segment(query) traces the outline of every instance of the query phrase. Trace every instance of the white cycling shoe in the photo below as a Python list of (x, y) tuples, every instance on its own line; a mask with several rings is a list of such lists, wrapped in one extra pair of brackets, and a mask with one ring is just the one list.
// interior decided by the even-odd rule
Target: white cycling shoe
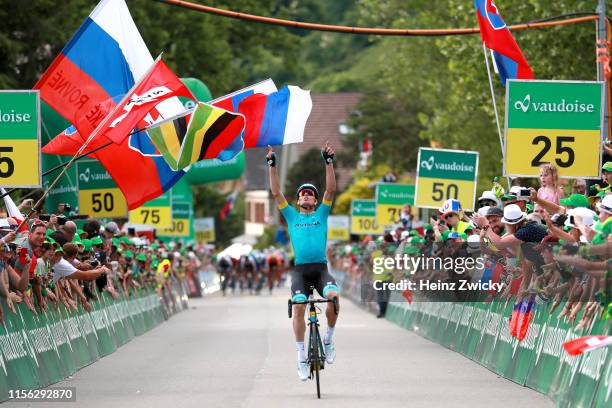
[(333, 342), (329, 343), (331, 344), (324, 344), (325, 357), (326, 361), (329, 365), (334, 363), (336, 358), (336, 354), (335, 347)]
[(308, 379), (309, 375), (310, 368), (307, 362), (303, 361), (305, 362), (298, 362), (297, 364), (297, 368), (298, 376), (301, 381), (305, 381)]

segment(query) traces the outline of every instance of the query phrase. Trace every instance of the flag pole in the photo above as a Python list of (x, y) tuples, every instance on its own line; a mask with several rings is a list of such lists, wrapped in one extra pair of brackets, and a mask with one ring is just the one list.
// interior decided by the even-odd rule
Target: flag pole
[[(489, 64), (489, 60), (487, 54), (487, 47), (483, 41), (483, 53), (486, 65), (492, 100), (492, 102), (494, 109), (495, 117), (497, 128), (500, 144), (502, 154), (502, 158), (505, 162), (505, 155), (504, 146), (499, 119), (495, 94), (493, 85), (491, 72)], [(509, 176), (506, 176), (507, 184), (510, 190), (511, 184)]]
[(157, 63), (161, 60), (162, 54), (160, 54), (145, 74), (143, 74), (139, 81), (135, 83), (127, 93), (123, 97), (119, 103), (115, 105), (112, 111), (106, 115), (102, 121), (92, 132), (71, 159), (67, 162), (62, 170), (45, 191), (36, 203), (28, 212), (23, 221), (19, 224), (18, 229), (22, 227), (40, 206), (51, 190), (57, 183), (61, 177), (65, 174), (68, 169), (82, 154), (85, 149), (106, 125), (118, 110), (131, 95), (135, 89), (148, 74), (153, 70)]

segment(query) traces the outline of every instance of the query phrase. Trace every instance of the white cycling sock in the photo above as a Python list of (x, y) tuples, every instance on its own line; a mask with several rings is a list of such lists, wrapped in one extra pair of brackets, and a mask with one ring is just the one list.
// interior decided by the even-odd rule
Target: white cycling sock
[(334, 327), (329, 327), (328, 325), (327, 330), (327, 331), (324, 337), (324, 344), (330, 344), (332, 341), (333, 334), (334, 332)]
[(296, 342), (296, 346), (298, 357), (298, 361), (300, 362), (302, 362), (306, 361), (305, 349), (304, 342)]

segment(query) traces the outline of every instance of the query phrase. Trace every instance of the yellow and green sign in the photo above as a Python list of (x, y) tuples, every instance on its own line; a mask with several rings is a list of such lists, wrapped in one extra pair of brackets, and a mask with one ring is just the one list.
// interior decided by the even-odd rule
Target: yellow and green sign
[(158, 235), (169, 237), (189, 237), (191, 234), (191, 224), (193, 217), (192, 203), (182, 202), (178, 202), (172, 201), (172, 223), (171, 227), (161, 228), (158, 231)]
[(194, 220), (195, 240), (199, 243), (214, 243), (216, 239), (215, 232), (215, 223), (213, 217), (207, 217), (203, 218), (198, 218)]
[(539, 166), (545, 163), (555, 163), (561, 177), (599, 178), (601, 165), (602, 116), (604, 83), (600, 82), (572, 81), (531, 81), (509, 80), (506, 90), (506, 129), (504, 174), (512, 176), (539, 176)]
[(381, 234), (384, 232), (384, 228), (376, 222), (376, 202), (372, 199), (353, 199), (351, 203), (351, 233), (363, 235), (368, 234)]
[(406, 205), (414, 205), (415, 185), (387, 183), (379, 183), (376, 188), (376, 220), (381, 228), (399, 223), (402, 210)]
[(41, 186), (40, 128), (40, 109), (39, 92), (35, 90), (17, 90), (13, 91), (0, 91), (0, 185), (7, 187), (33, 188)]
[(171, 193), (168, 191), (163, 194), (159, 197), (146, 203), (139, 207), (129, 212), (129, 223), (148, 225), (158, 228), (172, 227), (172, 202)]
[(106, 170), (98, 161), (92, 160), (81, 160), (76, 163), (78, 192), (79, 212), (82, 214), (86, 214), (93, 218), (104, 218), (125, 217), (128, 213), (125, 199), (122, 193)]
[(416, 200), (416, 207), (439, 209), (447, 199), (456, 199), (460, 201), (463, 209), (470, 210), (474, 209), (474, 202), (476, 190), (479, 152), (443, 149), (426, 148), (422, 147), (419, 151), (417, 162)]
[(330, 215), (327, 220), (328, 226), (328, 240), (333, 241), (345, 241), (349, 239), (349, 216), (345, 215)]

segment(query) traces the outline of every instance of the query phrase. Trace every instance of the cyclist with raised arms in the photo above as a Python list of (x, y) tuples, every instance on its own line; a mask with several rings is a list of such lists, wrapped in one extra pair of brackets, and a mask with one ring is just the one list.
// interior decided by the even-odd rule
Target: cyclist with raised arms
[[(336, 297), (338, 301), (339, 291), (335, 281), (327, 269), (326, 247), (327, 235), (327, 221), (336, 187), (333, 165), (334, 152), (327, 141), (320, 152), (325, 162), (326, 180), (326, 187), (321, 204), (317, 207), (320, 193), (313, 184), (303, 184), (296, 190), (298, 210), (289, 205), (281, 190), (276, 164), (276, 155), (269, 145), (266, 158), (269, 169), (270, 187), (273, 196), (287, 222), (288, 230), (295, 256), (295, 266), (291, 273), (291, 284), (292, 300), (296, 302), (307, 301), (310, 286), (314, 286), (321, 296), (328, 299)], [(304, 316), (306, 309), (306, 304), (293, 305), (293, 327), (298, 355), (298, 376), (303, 381), (308, 380), (309, 372), (304, 346), (305, 326)], [(328, 303), (326, 311), (327, 331), (323, 339), (326, 361), (331, 365), (335, 360), (336, 354), (332, 338), (337, 317), (332, 303)]]

